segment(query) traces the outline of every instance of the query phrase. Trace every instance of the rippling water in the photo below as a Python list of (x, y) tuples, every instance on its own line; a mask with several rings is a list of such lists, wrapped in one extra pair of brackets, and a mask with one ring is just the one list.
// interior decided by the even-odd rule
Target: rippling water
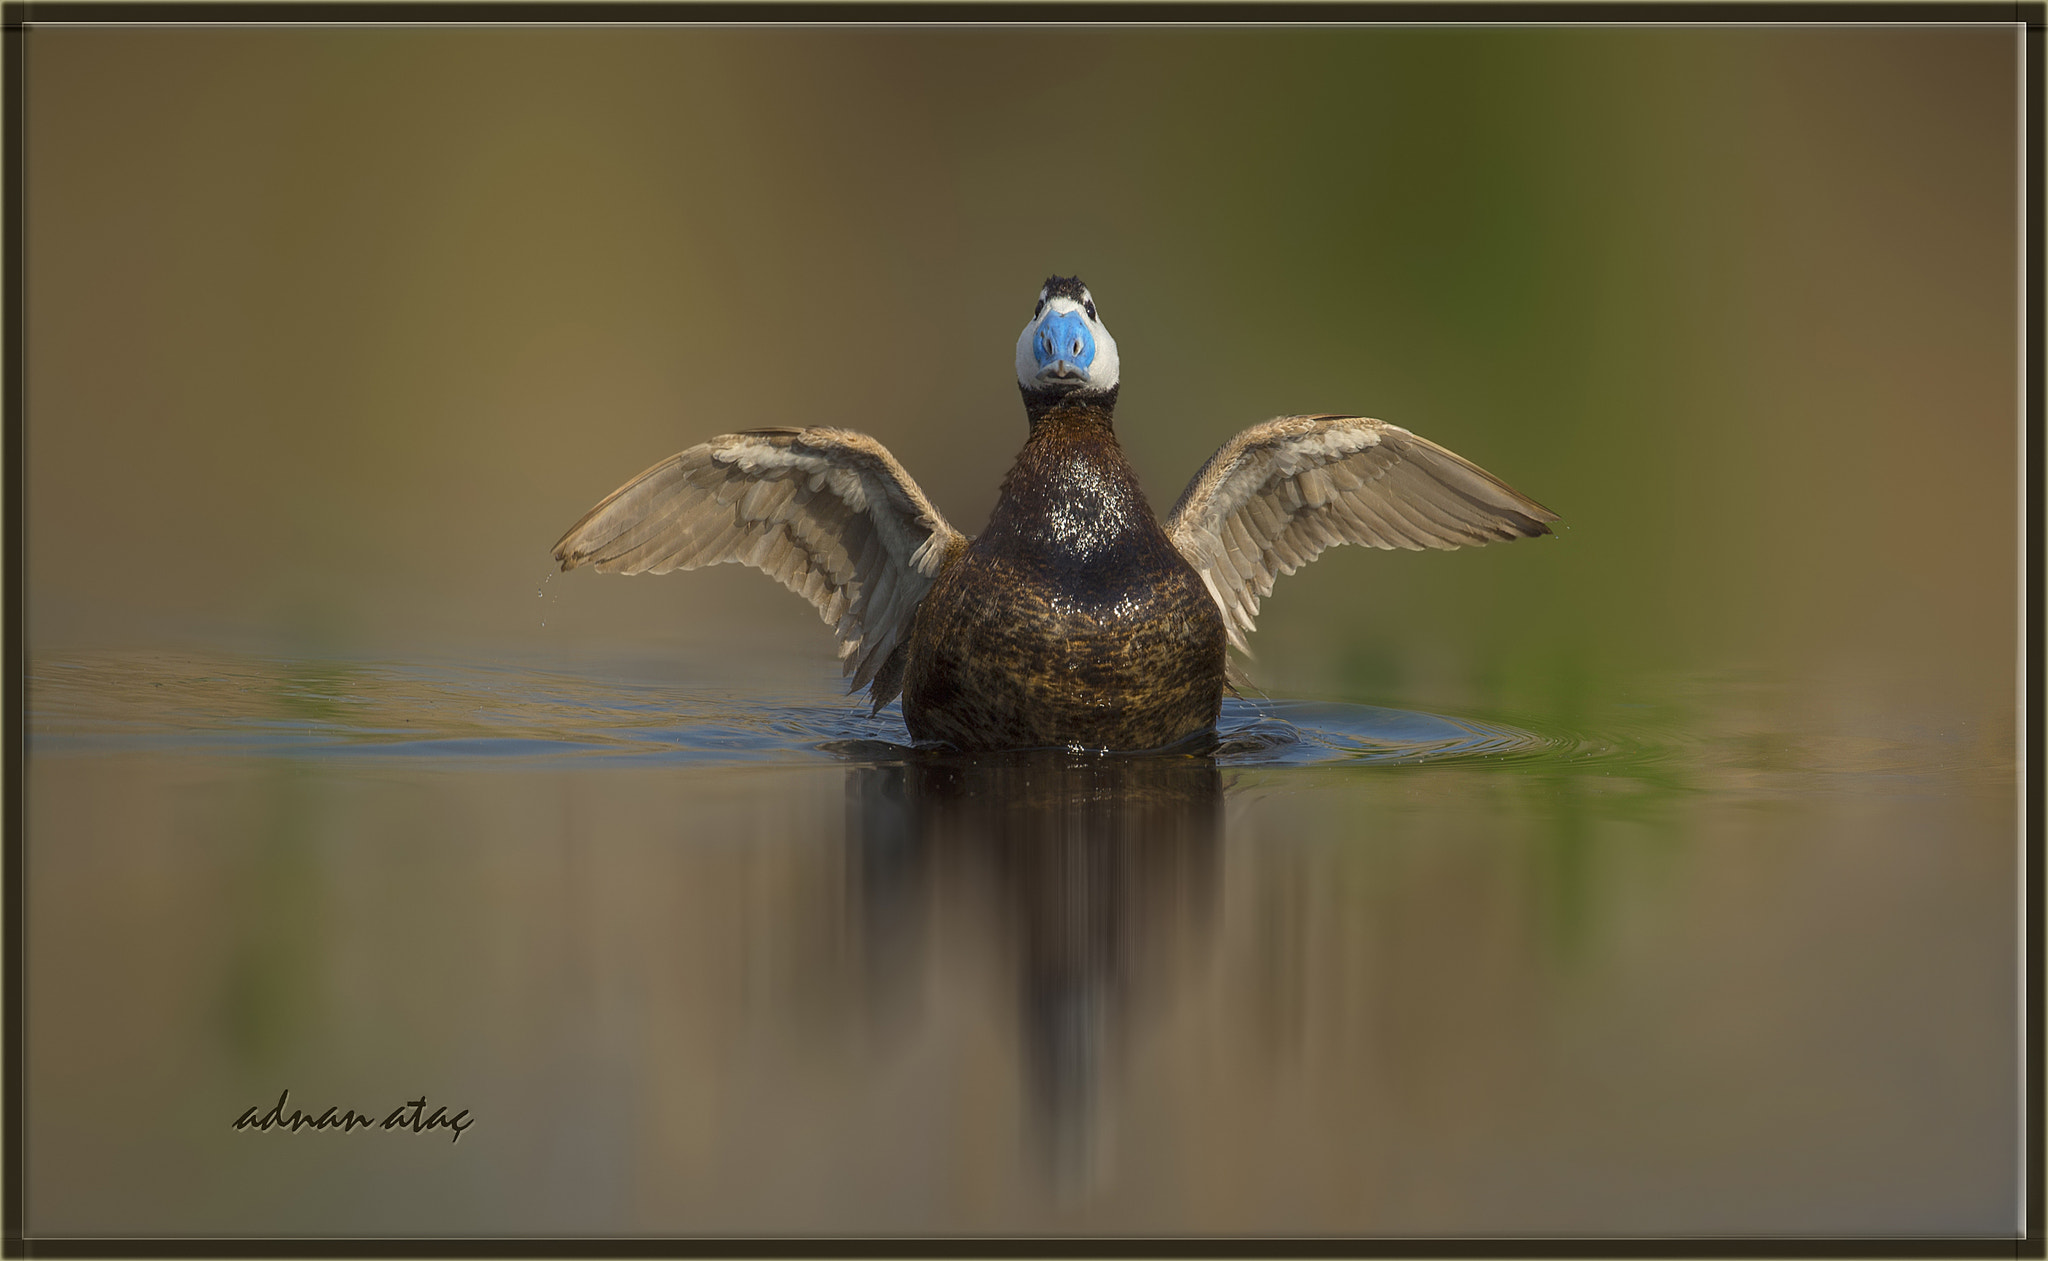
[[(740, 762), (826, 756), (879, 761), (912, 753), (897, 701), (872, 714), (855, 698), (829, 706), (735, 691), (526, 668), (393, 662), (230, 658), (151, 653), (82, 655), (39, 662), (30, 681), (35, 696), (33, 737), (40, 752), (180, 749), (217, 752), (504, 759), (598, 756), (687, 763)], [(1330, 761), (1412, 763), (1610, 754), (1615, 746), (1594, 739), (1538, 734), (1498, 722), (1330, 702), (1230, 698), (1213, 745), (1202, 750), (1228, 765), (1306, 765)]]

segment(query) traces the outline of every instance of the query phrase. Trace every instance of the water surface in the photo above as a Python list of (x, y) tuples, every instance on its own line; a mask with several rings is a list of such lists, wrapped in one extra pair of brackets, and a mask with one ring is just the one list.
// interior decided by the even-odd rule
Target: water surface
[[(1232, 701), (1209, 754), (968, 756), (908, 748), (894, 707), (872, 714), (805, 669), (764, 692), (610, 666), (291, 657), (194, 650), (43, 655), (32, 666), (29, 804), (32, 1213), (40, 1231), (443, 1233), (965, 1232), (1596, 1233), (1995, 1231), (2016, 1211), (2015, 843), (2010, 734), (1993, 707), (1846, 723), (1807, 682), (1673, 678), (1583, 707), (1581, 723), (1257, 697)], [(386, 1114), (412, 1099), (471, 1113), (464, 1133), (234, 1131), (232, 1121), (290, 1091), (288, 1108)]]

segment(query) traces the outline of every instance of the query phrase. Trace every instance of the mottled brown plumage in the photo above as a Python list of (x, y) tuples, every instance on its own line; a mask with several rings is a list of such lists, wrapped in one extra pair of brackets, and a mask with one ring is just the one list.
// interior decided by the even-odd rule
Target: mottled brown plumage
[(1155, 518), (1112, 432), (1109, 407), (1077, 397), (1051, 408), (1039, 419), (1005, 482), (987, 528), (944, 570), (925, 597), (912, 628), (904, 687), (904, 714), (912, 735), (972, 749), (1062, 746), (1119, 749), (1161, 748), (1211, 729), (1221, 708), (1226, 636), (1220, 609)]

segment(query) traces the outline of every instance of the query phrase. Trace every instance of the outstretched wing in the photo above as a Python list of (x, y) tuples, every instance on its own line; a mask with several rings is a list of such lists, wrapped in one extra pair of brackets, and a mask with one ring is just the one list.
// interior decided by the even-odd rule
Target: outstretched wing
[(564, 571), (592, 563), (602, 572), (659, 573), (736, 562), (759, 568), (812, 603), (841, 640), (840, 655), (854, 691), (871, 684), (876, 709), (900, 691), (902, 661), (896, 650), (906, 642), (916, 607), (943, 566), (966, 545), (966, 538), (951, 527), (884, 447), (863, 433), (831, 428), (778, 428), (724, 435), (665, 459), (612, 493), (566, 533), (553, 550)]
[(1202, 577), (1223, 611), (1229, 639), (1240, 650), (1275, 579), (1308, 564), (1328, 546), (1354, 542), (1386, 549), (1452, 548), (1544, 534), (1557, 515), (1449, 450), (1391, 424), (1363, 417), (1319, 415), (1280, 418), (1251, 427), (1228, 441), (1199, 471), (1171, 513), (1166, 529), (1173, 542)]

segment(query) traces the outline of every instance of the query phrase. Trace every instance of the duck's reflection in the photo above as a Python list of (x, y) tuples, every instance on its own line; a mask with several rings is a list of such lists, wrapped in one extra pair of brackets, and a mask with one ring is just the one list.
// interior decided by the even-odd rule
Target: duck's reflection
[(1015, 976), (1020, 1047), (1036, 1145), (1057, 1185), (1070, 1191), (1086, 1187), (1105, 1173), (1118, 1055), (1133, 1021), (1157, 999), (1176, 967), (1202, 942), (1211, 913), (1221, 821), (1222, 777), (1205, 755), (1089, 756), (1053, 752), (971, 756), (905, 752), (900, 761), (849, 768), (847, 783), (852, 907), (880, 993), (902, 993), (928, 941), (926, 907), (934, 897), (946, 899), (948, 918), (962, 910), (986, 927)]

